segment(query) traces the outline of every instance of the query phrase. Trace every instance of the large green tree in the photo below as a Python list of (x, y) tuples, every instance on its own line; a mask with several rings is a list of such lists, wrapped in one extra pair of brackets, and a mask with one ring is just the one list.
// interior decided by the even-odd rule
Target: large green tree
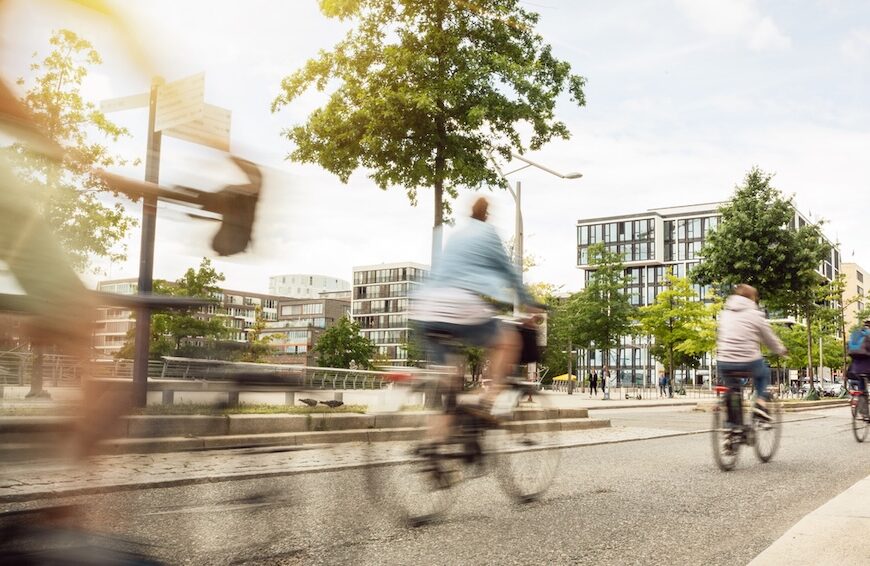
[(716, 343), (716, 314), (720, 307), (719, 303), (707, 304), (702, 301), (688, 279), (668, 274), (666, 288), (659, 292), (654, 303), (640, 308), (640, 331), (653, 337), (654, 342), (651, 346), (651, 354), (664, 365), (666, 373), (672, 380), (676, 367), (697, 367), (704, 355), (713, 351)]
[(456, 197), (459, 186), (504, 185), (489, 158), (494, 151), (509, 160), (511, 151), (536, 150), (554, 137), (568, 139), (568, 127), (555, 118), (555, 102), (566, 89), (576, 104), (585, 105), (584, 78), (571, 74), (570, 64), (554, 57), (551, 47), (534, 30), (540, 16), (521, 7), (519, 0), (320, 0), (321, 10), (327, 17), (354, 21), (355, 25), (331, 51), (324, 51), (282, 81), (281, 91), (271, 106), (276, 112), (314, 86), (318, 91), (333, 90), (326, 104), (309, 115), (307, 121), (284, 130), (284, 135), (296, 145), (289, 157), (297, 161), (317, 163), (346, 182), (355, 169), (365, 168), (379, 187), (401, 186), (415, 205), (420, 188), (434, 188), (436, 228), (450, 212), (449, 199)]
[(357, 367), (367, 369), (372, 367), (371, 361), (375, 356), (377, 349), (375, 344), (361, 334), (359, 324), (346, 317), (342, 317), (332, 326), (324, 331), (319, 338), (314, 348), (318, 356), (318, 363), (321, 367), (350, 368), (351, 362), (355, 362)]
[[(719, 209), (722, 217), (718, 228), (709, 233), (700, 254), (704, 260), (691, 273), (694, 282), (702, 284), (715, 284), (721, 289), (744, 282), (758, 288), (762, 303), (770, 309), (805, 318), (812, 329), (812, 320), (818, 309), (818, 298), (823, 279), (817, 271), (821, 262), (830, 252), (830, 246), (823, 237), (820, 224), (806, 223), (801, 226), (795, 224), (795, 208), (791, 198), (785, 198), (780, 191), (771, 185), (771, 175), (754, 166), (748, 173), (729, 201)], [(812, 337), (810, 332), (807, 343), (808, 357), (812, 356)]]
[[(153, 314), (151, 320), (150, 358), (155, 359), (169, 355), (212, 358), (237, 358), (244, 355), (243, 348), (218, 347), (217, 342), (226, 336), (228, 332), (221, 312), (204, 313), (198, 308), (191, 308)], [(209, 258), (203, 258), (198, 268), (188, 268), (182, 277), (174, 282), (154, 280), (153, 289), (155, 294), (216, 300), (221, 290), (218, 285), (225, 279), (224, 275), (215, 269)], [(132, 358), (134, 350), (134, 332), (131, 331), (124, 346), (115, 356), (127, 359)]]
[(91, 67), (101, 64), (101, 57), (91, 43), (69, 30), (62, 29), (53, 33), (49, 40), (51, 51), (42, 61), (31, 63), (32, 80), (18, 79), (18, 83), (26, 88), (22, 101), (33, 117), (35, 123), (54, 141), (66, 148), (61, 161), (18, 143), (7, 148), (17, 173), (34, 191), (33, 197), (39, 204), (40, 211), (70, 257), (74, 267), (79, 270), (85, 269), (94, 257), (103, 257), (115, 261), (123, 259), (126, 251), (121, 242), (135, 221), (127, 215), (121, 203), (107, 204), (99, 195), (108, 188), (103, 180), (93, 174), (94, 168), (106, 168), (125, 163), (108, 146), (129, 135), (129, 131), (112, 123), (93, 104), (82, 96), (81, 87)]
[(620, 253), (609, 251), (600, 243), (589, 247), (590, 272), (584, 289), (569, 299), (567, 305), (569, 331), (572, 343), (581, 347), (592, 347), (603, 352), (605, 358), (604, 365), (612, 369), (609, 358), (611, 351), (617, 351), (615, 368), (617, 377), (620, 369), (620, 357), (618, 353), (623, 337), (631, 335), (636, 314), (636, 310), (625, 290), (628, 282)]

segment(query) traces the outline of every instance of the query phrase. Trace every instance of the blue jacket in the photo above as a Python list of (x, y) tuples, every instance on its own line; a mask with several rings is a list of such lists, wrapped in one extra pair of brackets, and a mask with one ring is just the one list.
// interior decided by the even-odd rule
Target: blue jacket
[(466, 226), (454, 233), (447, 243), (433, 268), (428, 284), (433, 286), (461, 288), (504, 303), (512, 303), (517, 293), (521, 304), (530, 304), (533, 300), (522, 285), (515, 267), (508, 257), (496, 230), (489, 224), (472, 218)]

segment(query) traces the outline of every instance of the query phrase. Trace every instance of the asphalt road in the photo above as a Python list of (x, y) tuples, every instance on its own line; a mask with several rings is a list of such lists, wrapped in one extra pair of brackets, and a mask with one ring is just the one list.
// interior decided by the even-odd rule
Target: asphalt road
[[(848, 408), (790, 415), (785, 427), (780, 450), (771, 463), (759, 464), (751, 450), (743, 451), (736, 471), (721, 473), (712, 462), (709, 434), (700, 434), (563, 450), (561, 471), (543, 501), (519, 507), (503, 495), (492, 476), (462, 484), (459, 500), (443, 522), (414, 529), (397, 524), (367, 498), (364, 472), (354, 470), (107, 494), (37, 503), (84, 503), (92, 526), (149, 544), (148, 553), (168, 563), (215, 564), (746, 564), (803, 516), (870, 473), (870, 444), (858, 445), (850, 435)], [(612, 418), (615, 426), (644, 426), (686, 431), (708, 428), (709, 415), (676, 408), (595, 411), (591, 416)], [(38, 504), (6, 505), (0, 512)]]

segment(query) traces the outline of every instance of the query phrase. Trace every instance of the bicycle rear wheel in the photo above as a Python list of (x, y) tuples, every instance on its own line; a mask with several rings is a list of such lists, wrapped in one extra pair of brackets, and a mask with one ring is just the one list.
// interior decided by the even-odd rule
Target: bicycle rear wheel
[(712, 412), (712, 426), (711, 439), (714, 459), (718, 467), (723, 471), (730, 471), (735, 467), (738, 457), (740, 443), (732, 442), (733, 438), (732, 430), (728, 425), (727, 419), (728, 411), (727, 403), (728, 399), (728, 395), (721, 395), (714, 406)]
[(485, 450), (490, 453), (495, 464), (496, 475), (504, 491), (519, 503), (526, 503), (538, 500), (552, 484), (559, 467), (561, 452), (557, 447), (557, 441), (548, 429), (556, 416), (548, 397), (534, 390), (518, 388), (501, 393), (495, 407), (501, 407), (510, 414), (501, 428), (488, 433)]
[[(366, 449), (366, 464), (365, 471), (368, 494), (373, 503), (382, 509), (394, 520), (412, 526), (418, 526), (433, 522), (443, 516), (456, 500), (456, 490), (451, 488), (461, 480), (461, 469), (459, 460), (445, 457), (450, 447), (426, 441), (411, 443), (400, 441), (396, 442), (368, 442)], [(397, 393), (402, 401), (381, 403), (389, 409), (383, 414), (398, 414), (401, 407), (414, 399), (413, 394), (422, 393), (426, 399), (438, 395), (437, 381), (415, 385)], [(434, 419), (442, 417), (441, 413), (428, 413), (426, 428), (431, 428)]]
[(771, 420), (765, 421), (753, 416), (752, 419), (755, 437), (754, 442), (754, 449), (757, 457), (763, 462), (768, 462), (776, 452), (780, 443), (782, 422), (781, 424), (782, 413), (782, 409), (779, 403), (773, 402), (768, 402), (767, 405)]
[(857, 442), (862, 443), (867, 437), (870, 426), (870, 421), (867, 420), (868, 410), (868, 399), (866, 395), (857, 396), (857, 401), (852, 410), (852, 428), (854, 436)]

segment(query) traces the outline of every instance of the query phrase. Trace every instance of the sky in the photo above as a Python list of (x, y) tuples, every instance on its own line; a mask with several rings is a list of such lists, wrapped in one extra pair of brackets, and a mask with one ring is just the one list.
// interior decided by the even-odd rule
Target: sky
[[(538, 264), (526, 274), (526, 281), (551, 283), (569, 292), (581, 288), (581, 272), (575, 268), (577, 219), (641, 212), (651, 208), (727, 200), (749, 169), (756, 165), (775, 175), (773, 185), (794, 198), (801, 212), (826, 221), (825, 233), (840, 244), (843, 259), (870, 268), (867, 222), (870, 212), (870, 3), (860, 0), (610, 0), (534, 0), (520, 5), (541, 15), (537, 30), (553, 48), (554, 54), (587, 79), (587, 105), (579, 109), (566, 96), (559, 100), (556, 112), (572, 133), (571, 139), (555, 141), (526, 156), (559, 172), (582, 172), (582, 179), (563, 180), (531, 167), (508, 177), (522, 183), (525, 248)], [(252, 246), (246, 253), (218, 259), (208, 246), (216, 224), (190, 219), (181, 209), (161, 205), (158, 215), (154, 277), (175, 279), (205, 256), (212, 257), (228, 288), (265, 293), (270, 275), (312, 272), (351, 280), (352, 266), (409, 261), (428, 263), (431, 251), (432, 191), (420, 191), (418, 206), (411, 207), (401, 187), (380, 191), (361, 169), (345, 184), (317, 166), (287, 161), (293, 145), (280, 134), (323, 103), (326, 95), (311, 91), (274, 115), (269, 109), (283, 78), (341, 39), (351, 24), (323, 17), (315, 0), (117, 1), (118, 10), (131, 28), (119, 34), (103, 20), (49, 1), (6, 0), (0, 63), (4, 76), (28, 76), (32, 52), (47, 53), (51, 30), (66, 27), (89, 39), (104, 58), (103, 64), (92, 69), (82, 91), (93, 102), (146, 91), (153, 74), (171, 82), (204, 71), (206, 80), (205, 102), (232, 110), (231, 152), (264, 165), (265, 179)], [(224, 154), (164, 136), (160, 182), (213, 189), (241, 180)], [(124, 156), (144, 158), (147, 116), (144, 109), (113, 113), (109, 117), (133, 133), (115, 149)], [(83, 275), (92, 286), (99, 279), (137, 276), (140, 234), (135, 229), (128, 239), (128, 260), (113, 264), (97, 263), (103, 273)], [(490, 220), (506, 240), (514, 234), (514, 201), (505, 191), (483, 189), (492, 201)], [(466, 189), (455, 204), (459, 226), (477, 193)], [(144, 166), (121, 171), (142, 178)], [(128, 47), (139, 44), (146, 64)], [(130, 214), (139, 217), (142, 208), (130, 202)]]

